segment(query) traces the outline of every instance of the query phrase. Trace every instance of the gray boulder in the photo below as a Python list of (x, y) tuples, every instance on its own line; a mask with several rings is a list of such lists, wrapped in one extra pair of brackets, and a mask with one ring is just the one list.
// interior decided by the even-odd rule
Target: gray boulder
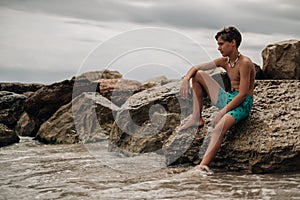
[(109, 138), (112, 144), (125, 151), (137, 153), (160, 151), (164, 143), (172, 133), (176, 126), (180, 125), (180, 120), (185, 118), (191, 111), (191, 101), (181, 99), (178, 95), (180, 85), (180, 81), (176, 81), (159, 87), (151, 88), (135, 94), (131, 96), (121, 108), (116, 116), (114, 125)]
[(102, 79), (100, 80), (99, 81), (99, 93), (103, 96), (107, 98), (113, 103), (118, 106), (121, 106), (131, 95), (140, 91), (141, 91), (141, 83), (137, 81), (133, 80), (121, 79)]
[(26, 96), (18, 94), (12, 92), (4, 91), (0, 91), (0, 123), (4, 124), (10, 128), (14, 128), (20, 116), (23, 112), (23, 106), (26, 99)]
[(117, 71), (103, 70), (101, 71), (94, 71), (86, 72), (76, 77), (74, 77), (73, 98), (74, 98), (85, 92), (100, 92), (100, 81), (104, 79), (121, 79), (122, 77), (122, 75)]
[(36, 91), (43, 87), (44, 86), (43, 84), (31, 83), (24, 83), (12, 82), (9, 82), (5, 83), (0, 83), (0, 91), (8, 91), (19, 94), (23, 94), (27, 96), (30, 96), (26, 94), (31, 94), (31, 93)]
[(73, 101), (61, 107), (50, 119), (43, 123), (38, 132), (35, 138), (44, 143), (56, 144), (59, 143), (83, 143), (94, 142), (105, 139), (112, 128), (112, 125), (114, 121), (114, 114), (119, 108), (113, 104), (108, 100), (104, 97), (96, 93), (83, 93), (83, 94), (74, 99)]
[(31, 115), (28, 115), (28, 113), (24, 112), (20, 117), (14, 129), (17, 135), (22, 136), (24, 136), (35, 137), (38, 130), (40, 126), (40, 123), (38, 119)]
[(263, 62), (263, 69), (265, 77), (269, 79), (300, 79), (300, 40), (287, 40), (289, 41), (284, 41), (268, 45), (262, 52)]
[(20, 139), (14, 131), (10, 129), (5, 125), (0, 123), (0, 147), (6, 146), (11, 144), (19, 142)]
[(51, 117), (61, 106), (66, 104), (70, 102), (72, 99), (72, 93), (74, 80), (67, 80), (60, 82), (49, 85), (43, 87), (37, 91), (27, 99), (24, 105), (24, 108), (27, 113), (33, 116), (34, 116), (42, 121), (45, 121)]
[[(24, 104), (24, 110), (28, 115), (31, 120), (35, 120), (35, 126), (31, 133), (28, 133), (28, 135), (36, 135), (37, 132), (42, 123), (49, 119), (60, 107), (72, 101), (72, 95), (74, 80), (64, 80), (64, 81), (45, 86), (40, 89), (33, 94), (28, 98), (26, 100)], [(23, 128), (27, 129), (25, 125)], [(21, 132), (25, 131), (20, 130)], [(30, 126), (32, 125), (28, 124)]]

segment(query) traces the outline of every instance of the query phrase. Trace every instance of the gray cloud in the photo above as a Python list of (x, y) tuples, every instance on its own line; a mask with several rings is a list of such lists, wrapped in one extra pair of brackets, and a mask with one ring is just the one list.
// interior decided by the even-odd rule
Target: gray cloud
[(130, 0), (126, 1), (122, 0), (103, 0), (99, 1), (95, 0), (69, 0), (35, 1), (8, 0), (0, 2), (0, 6), (8, 7), (14, 9), (45, 13), (55, 15), (100, 21), (115, 22), (127, 22), (129, 21), (134, 23), (173, 26), (179, 28), (192, 28), (196, 29), (201, 28), (218, 29), (225, 25), (234, 24), (245, 30), (254, 30), (259, 33), (300, 33), (300, 22), (299, 11), (300, 5), (299, 1), (283, 1), (275, 0), (237, 1), (239, 0), (225, 1), (218, 0), (211, 3), (206, 1), (198, 0), (183, 1), (179, 0), (172, 0), (174, 1), (164, 0), (158, 1), (154, 0), (142, 1)]
[[(211, 57), (219, 56), (213, 38), (216, 31), (227, 25), (235, 25), (243, 32), (244, 40), (241, 49), (251, 56), (260, 65), (261, 50), (268, 44), (280, 40), (295, 38), (300, 39), (300, 17), (298, 13), (300, 9), (300, 1), (288, 0), (283, 1), (279, 0), (230, 0), (226, 1), (218, 0), (211, 1), (193, 0), (186, 1), (178, 0), (146, 0), (142, 1), (136, 0), (55, 0), (48, 1), (32, 0), (1, 0), (0, 5), (0, 25), (2, 29), (0, 33), (0, 52), (2, 56), (0, 63), (1, 74), (0, 81), (16, 80), (17, 77), (24, 81), (28, 75), (28, 80), (35, 80), (40, 82), (50, 77), (43, 77), (43, 72), (55, 80), (63, 76), (67, 78), (76, 71), (78, 67), (87, 54), (98, 44), (107, 40), (112, 36), (131, 29), (152, 26), (163, 27), (180, 31), (189, 35), (206, 47)], [(29, 75), (31, 71), (39, 71), (40, 80)], [(24, 76), (17, 75), (21, 70)], [(55, 76), (55, 72), (63, 74)], [(185, 46), (185, 51), (190, 51)]]

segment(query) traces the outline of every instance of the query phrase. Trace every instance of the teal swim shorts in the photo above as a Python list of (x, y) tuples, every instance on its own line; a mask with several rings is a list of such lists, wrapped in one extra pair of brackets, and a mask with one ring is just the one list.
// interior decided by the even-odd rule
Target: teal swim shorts
[[(251, 109), (253, 105), (253, 97), (252, 97), (248, 94), (246, 98), (242, 103), (242, 104), (232, 110), (228, 111), (227, 114), (229, 114), (234, 117), (235, 121), (235, 123), (237, 123), (248, 116), (250, 113)], [(228, 92), (224, 91), (224, 89), (220, 87), (218, 98), (218, 100), (216, 106), (220, 109), (224, 108), (234, 97), (238, 95), (238, 91), (237, 90), (233, 90)]]

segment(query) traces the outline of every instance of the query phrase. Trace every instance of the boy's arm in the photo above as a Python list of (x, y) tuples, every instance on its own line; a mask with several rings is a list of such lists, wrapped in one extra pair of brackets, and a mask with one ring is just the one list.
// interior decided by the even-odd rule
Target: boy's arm
[(190, 69), (185, 76), (184, 79), (189, 81), (196, 73), (199, 70), (203, 70), (203, 71), (207, 70), (214, 69), (217, 67), (222, 67), (224, 68), (226, 62), (227, 64), (227, 59), (223, 57), (222, 58), (218, 58), (210, 62), (205, 63), (197, 65), (194, 66), (190, 68)]
[(196, 74), (198, 70), (206, 70), (213, 69), (217, 67), (221, 67), (225, 68), (225, 67), (227, 63), (227, 59), (222, 57), (223, 58), (214, 59), (216, 60), (206, 63), (205, 63), (191, 67), (190, 69), (185, 76), (181, 84), (180, 90), (180, 94), (184, 99), (188, 98), (188, 94), (190, 93), (190, 86), (189, 82), (192, 77)]

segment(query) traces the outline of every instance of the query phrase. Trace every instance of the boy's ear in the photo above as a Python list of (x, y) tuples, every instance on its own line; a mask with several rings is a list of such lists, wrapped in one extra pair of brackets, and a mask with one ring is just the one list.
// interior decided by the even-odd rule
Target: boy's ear
[(231, 42), (233, 46), (236, 46), (236, 40), (234, 38)]

